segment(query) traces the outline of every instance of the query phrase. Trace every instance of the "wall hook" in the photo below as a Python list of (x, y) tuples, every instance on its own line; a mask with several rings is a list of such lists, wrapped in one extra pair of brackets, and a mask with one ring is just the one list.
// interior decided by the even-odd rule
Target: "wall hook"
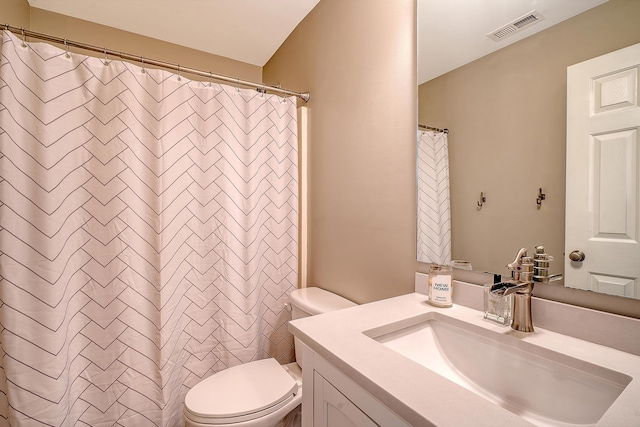
[(484, 203), (486, 202), (485, 192), (481, 192), (480, 196), (480, 200), (477, 202), (477, 206), (480, 208), (482, 208)]
[(536, 201), (538, 208), (540, 208), (542, 204), (542, 201), (546, 199), (546, 194), (542, 192), (542, 188), (539, 188), (539, 192)]

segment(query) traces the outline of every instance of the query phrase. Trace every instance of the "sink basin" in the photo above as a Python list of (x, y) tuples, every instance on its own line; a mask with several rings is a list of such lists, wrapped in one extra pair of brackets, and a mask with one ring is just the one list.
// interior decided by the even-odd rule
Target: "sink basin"
[(429, 312), (421, 315), (365, 331), (364, 334), (403, 356), (416, 362), (459, 385), (539, 426), (594, 426), (633, 379), (627, 375), (556, 352), (519, 339), (524, 334), (516, 331), (498, 332), (462, 321), (436, 312)]

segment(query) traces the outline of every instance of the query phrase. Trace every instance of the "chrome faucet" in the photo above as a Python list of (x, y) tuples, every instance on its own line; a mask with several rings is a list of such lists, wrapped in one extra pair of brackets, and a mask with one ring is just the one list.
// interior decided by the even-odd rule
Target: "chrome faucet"
[(549, 275), (549, 262), (553, 261), (553, 257), (547, 254), (543, 246), (536, 246), (534, 257), (529, 257), (527, 248), (521, 248), (518, 252), (514, 261), (506, 266), (511, 272), (512, 279), (492, 285), (490, 291), (493, 296), (504, 297), (514, 294), (513, 302), (511, 326), (512, 329), (524, 332), (534, 332), (532, 321), (531, 310), (531, 298), (534, 286), (534, 282), (540, 282), (547, 283), (562, 279), (562, 274)]
[(531, 310), (531, 298), (534, 286), (533, 279), (533, 258), (527, 256), (527, 248), (521, 248), (513, 262), (507, 265), (512, 274), (512, 280), (504, 281), (493, 285), (491, 289), (491, 293), (497, 296), (504, 297), (513, 294), (514, 298), (512, 315), (511, 328), (515, 330), (526, 332), (534, 332), (532, 321)]
[(531, 308), (531, 297), (533, 289), (533, 282), (521, 283), (517, 283), (501, 282), (492, 288), (492, 294), (505, 297), (511, 294), (514, 294), (511, 328), (523, 332), (533, 332), (534, 328), (532, 323)]

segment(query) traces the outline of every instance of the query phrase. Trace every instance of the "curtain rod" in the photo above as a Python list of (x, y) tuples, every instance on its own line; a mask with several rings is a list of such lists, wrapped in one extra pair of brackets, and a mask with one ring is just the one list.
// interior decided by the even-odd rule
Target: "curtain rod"
[(431, 131), (447, 133), (448, 135), (449, 130), (446, 128), (443, 129), (429, 126), (420, 124), (418, 124), (418, 128), (420, 129), (427, 130), (431, 130)]
[(74, 47), (95, 52), (103, 53), (106, 56), (118, 57), (126, 60), (159, 67), (175, 71), (187, 73), (234, 84), (254, 88), (262, 92), (268, 91), (280, 94), (297, 96), (306, 102), (311, 98), (309, 92), (302, 93), (258, 83), (243, 80), (200, 70), (190, 68), (157, 60), (147, 58), (127, 53), (116, 51), (58, 37), (35, 32), (21, 28), (13, 27), (8, 24), (4, 24), (4, 29), (25, 37), (39, 39), (64, 45), (66, 47)]

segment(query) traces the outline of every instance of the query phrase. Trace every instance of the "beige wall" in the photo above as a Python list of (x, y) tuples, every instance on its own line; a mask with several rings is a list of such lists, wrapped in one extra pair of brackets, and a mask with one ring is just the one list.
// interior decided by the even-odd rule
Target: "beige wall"
[(322, 0), (290, 36), (265, 66), (263, 75), (265, 82), (279, 82), (292, 89), (310, 91), (309, 114), (309, 285), (322, 287), (360, 303), (411, 292), (417, 264), (415, 260), (415, 182), (416, 72), (416, 0)]
[[(512, 259), (520, 247), (532, 248), (542, 243), (557, 260), (551, 265), (561, 272), (564, 246), (565, 145), (566, 124), (566, 66), (640, 42), (640, 0), (611, 0), (602, 5), (424, 84), (419, 86), (419, 123), (449, 128), (453, 258), (471, 260), (475, 268), (505, 273), (504, 265)], [(539, 186), (547, 194), (540, 210), (535, 201)], [(480, 211), (475, 206), (481, 191), (486, 192), (487, 202)]]
[[(97, 46), (103, 46), (113, 50), (136, 54), (166, 62), (183, 65), (187, 67), (231, 76), (250, 81), (262, 82), (262, 67), (253, 65), (147, 37), (78, 19), (35, 8), (29, 8), (27, 0), (0, 0), (2, 7), (2, 18), (12, 26), (28, 28), (34, 31)], [(194, 80), (202, 80), (203, 78), (192, 75), (184, 76)], [(86, 51), (82, 51), (83, 54), (99, 55)], [(5, 4), (9, 6), (5, 12)]]
[(2, 24), (8, 24), (15, 27), (29, 29), (30, 27), (30, 8), (27, 0), (0, 0), (0, 19), (2, 19)]

